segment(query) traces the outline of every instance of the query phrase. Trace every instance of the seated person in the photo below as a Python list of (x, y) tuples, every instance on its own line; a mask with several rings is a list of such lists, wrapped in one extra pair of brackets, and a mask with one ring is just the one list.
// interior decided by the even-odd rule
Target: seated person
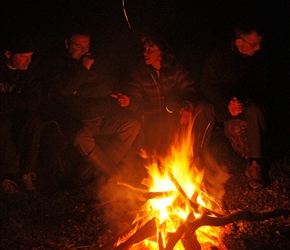
[(32, 181), (36, 177), (34, 170), (36, 163), (39, 145), (41, 130), (41, 125), (39, 113), (40, 106), (41, 94), (38, 63), (34, 60), (33, 55), (35, 50), (32, 38), (26, 33), (17, 33), (5, 38), (7, 39), (1, 54), (0, 92), (0, 98), (1, 102), (0, 107), (0, 176), (1, 188), (4, 192), (14, 194), (19, 192), (18, 188), (20, 183), (24, 184), (25, 190), (32, 191), (36, 189)]
[(123, 93), (115, 96), (118, 100), (120, 106), (132, 111), (138, 118), (141, 122), (142, 126), (143, 141), (140, 146), (148, 151), (157, 151), (161, 154), (166, 154), (172, 141), (178, 130), (179, 126), (185, 126), (191, 123), (193, 116), (195, 118), (193, 127), (194, 145), (193, 154), (198, 154), (202, 147), (202, 138), (205, 131), (207, 120), (203, 111), (205, 107), (200, 92), (195, 83), (192, 76), (176, 59), (168, 43), (163, 38), (148, 36), (144, 36), (141, 40), (143, 51), (143, 59), (141, 65), (132, 74), (131, 79)]
[[(267, 76), (268, 70), (266, 61), (262, 53), (260, 52), (263, 35), (253, 23), (244, 20), (236, 25), (232, 39), (229, 43), (222, 44), (213, 51), (209, 56), (205, 64), (201, 85), (203, 93), (213, 105), (211, 114), (209, 113), (209, 122), (214, 125), (217, 121), (224, 123), (232, 119), (238, 119), (246, 122), (247, 126), (246, 131), (246, 139), (248, 150), (244, 157), (248, 159), (248, 166), (246, 170), (246, 174), (250, 179), (249, 185), (255, 189), (264, 186), (264, 180), (262, 170), (265, 170), (263, 159), (264, 157), (264, 140), (266, 125), (263, 102), (268, 99), (267, 96), (271, 93), (266, 90), (269, 85), (269, 79)], [(206, 136), (210, 138), (213, 126), (211, 126)]]
[[(55, 67), (52, 76), (52, 84), (53, 88), (52, 93), (55, 99), (62, 109), (63, 115), (80, 123), (81, 125), (74, 138), (74, 145), (80, 154), (97, 170), (106, 176), (110, 176), (116, 173), (117, 167), (130, 148), (140, 130), (140, 125), (138, 121), (120, 113), (118, 105), (112, 105), (115, 100), (110, 95), (116, 92), (116, 87), (115, 81), (101, 58), (93, 57), (90, 51), (91, 35), (89, 32), (81, 31), (74, 31), (68, 35), (64, 42), (65, 48), (65, 53), (54, 62)], [(96, 137), (106, 137), (110, 143), (106, 145), (106, 148), (100, 146), (96, 141)]]

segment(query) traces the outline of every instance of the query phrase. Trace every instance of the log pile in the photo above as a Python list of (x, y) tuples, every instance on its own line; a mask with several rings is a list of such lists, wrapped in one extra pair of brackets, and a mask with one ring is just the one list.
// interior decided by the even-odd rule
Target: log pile
[[(185, 202), (189, 203), (192, 209), (185, 222), (179, 226), (175, 232), (168, 234), (166, 246), (163, 246), (161, 233), (158, 231), (158, 246), (160, 250), (173, 250), (179, 240), (180, 240), (185, 250), (199, 250), (201, 247), (196, 237), (195, 231), (202, 226), (208, 226), (217, 227), (241, 221), (247, 221), (251, 222), (269, 220), (269, 219), (282, 216), (287, 217), (290, 215), (290, 210), (284, 209), (276, 209), (272, 211), (255, 212), (249, 211), (239, 211), (230, 213), (226, 215), (222, 215), (203, 207), (189, 199), (178, 183), (171, 174), (170, 177), (180, 194), (185, 200)], [(142, 226), (125, 241), (117, 246), (115, 241), (102, 247), (102, 250), (116, 249), (117, 250), (125, 250), (130, 249), (133, 245), (141, 242), (146, 239), (156, 239), (157, 231), (156, 222), (156, 217), (148, 221)], [(142, 193), (144, 199), (149, 199), (158, 197), (161, 195), (169, 196), (174, 191), (160, 192), (148, 192), (144, 190), (134, 190)], [(195, 218), (193, 213), (198, 211), (201, 207), (202, 217)], [(131, 229), (136, 231), (136, 225), (133, 225)], [(135, 188), (127, 186), (129, 188), (133, 190)], [(130, 235), (130, 232), (126, 233)]]

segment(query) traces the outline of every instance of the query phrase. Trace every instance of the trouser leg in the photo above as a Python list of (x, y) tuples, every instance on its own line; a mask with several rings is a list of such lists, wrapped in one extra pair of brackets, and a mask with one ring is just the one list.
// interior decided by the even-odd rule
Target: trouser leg
[(10, 120), (5, 118), (0, 118), (0, 181), (2, 181), (8, 177), (7, 175), (13, 174), (17, 174), (18, 173), (19, 161), (19, 156), (14, 142), (13, 141), (11, 133), (12, 125)]
[(265, 118), (264, 113), (262, 108), (256, 105), (252, 104), (247, 107), (244, 112), (246, 123), (247, 121), (247, 128), (246, 132), (249, 150), (249, 158), (258, 158), (258, 159), (263, 157), (262, 150), (263, 152), (263, 137), (266, 129)]
[(102, 123), (100, 130), (100, 133), (103, 135), (111, 136), (109, 143), (106, 145), (105, 150), (106, 152), (115, 163), (116, 164), (120, 163), (125, 156), (127, 154), (136, 138), (139, 133), (141, 126), (137, 120), (126, 117), (117, 116), (112, 119), (105, 118)]
[(20, 143), (19, 147), (20, 159), (20, 170), (21, 174), (32, 172), (33, 172), (36, 165), (38, 152), (39, 150), (39, 146), (41, 134), (41, 120), (37, 117), (29, 117), (25, 122), (20, 132)]
[(209, 103), (205, 102), (200, 102), (195, 108), (193, 115), (193, 135), (194, 155), (198, 155), (200, 152), (207, 148), (210, 142), (211, 137), (215, 122), (214, 115), (214, 110), (213, 106)]
[(99, 136), (100, 125), (102, 121), (103, 117), (99, 117), (93, 120), (83, 121), (83, 125), (82, 128), (77, 131), (76, 136), (74, 140), (74, 145), (80, 153), (81, 155), (85, 157), (89, 155), (92, 152), (96, 145), (95, 138), (98, 134)]
[(93, 167), (94, 171), (101, 172), (107, 175), (111, 175), (114, 171), (116, 166), (110, 158), (99, 145), (96, 144), (95, 137), (100, 134), (100, 128), (103, 117), (99, 117), (93, 120), (83, 121), (83, 126), (77, 133), (74, 141), (74, 145), (78, 150), (90, 167)]
[[(138, 134), (140, 129), (140, 125), (137, 120), (129, 119), (121, 117), (115, 117), (114, 119), (101, 117), (94, 120), (84, 121), (84, 127), (78, 131), (75, 139), (74, 144), (81, 154), (81, 155), (85, 157), (91, 162), (98, 167), (103, 171), (107, 172), (111, 172), (110, 168), (111, 169), (115, 167), (123, 158), (130, 148), (135, 139)], [(110, 140), (108, 144), (104, 147), (97, 145), (95, 138), (98, 136), (106, 137), (106, 139)]]

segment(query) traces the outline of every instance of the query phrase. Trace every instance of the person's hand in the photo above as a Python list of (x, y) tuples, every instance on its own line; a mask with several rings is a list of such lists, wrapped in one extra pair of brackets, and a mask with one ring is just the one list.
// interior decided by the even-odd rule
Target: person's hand
[(121, 94), (123, 93), (119, 93), (117, 94), (111, 94), (111, 97), (115, 98), (116, 99), (117, 99), (119, 106), (124, 107), (125, 107), (129, 106), (130, 102), (130, 98), (128, 96)]
[(235, 97), (233, 97), (233, 99), (229, 102), (228, 107), (229, 111), (232, 116), (236, 116), (243, 112), (244, 108), (245, 110), (244, 104)]
[(82, 59), (82, 63), (84, 67), (88, 70), (90, 70), (91, 67), (94, 63), (94, 58), (93, 60), (92, 55), (91, 53), (87, 53), (83, 55)]
[(192, 117), (192, 112), (188, 111), (183, 108), (181, 108), (179, 112), (180, 116), (180, 124), (183, 125), (187, 124), (190, 120)]

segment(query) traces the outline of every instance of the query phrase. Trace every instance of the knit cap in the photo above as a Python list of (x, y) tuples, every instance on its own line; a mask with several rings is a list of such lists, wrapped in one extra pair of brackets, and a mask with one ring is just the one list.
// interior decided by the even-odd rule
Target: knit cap
[(35, 45), (33, 39), (31, 35), (19, 32), (20, 33), (10, 34), (10, 35), (6, 37), (5, 42), (3, 48), (4, 50), (8, 50), (14, 53), (25, 53), (34, 52), (35, 48)]

